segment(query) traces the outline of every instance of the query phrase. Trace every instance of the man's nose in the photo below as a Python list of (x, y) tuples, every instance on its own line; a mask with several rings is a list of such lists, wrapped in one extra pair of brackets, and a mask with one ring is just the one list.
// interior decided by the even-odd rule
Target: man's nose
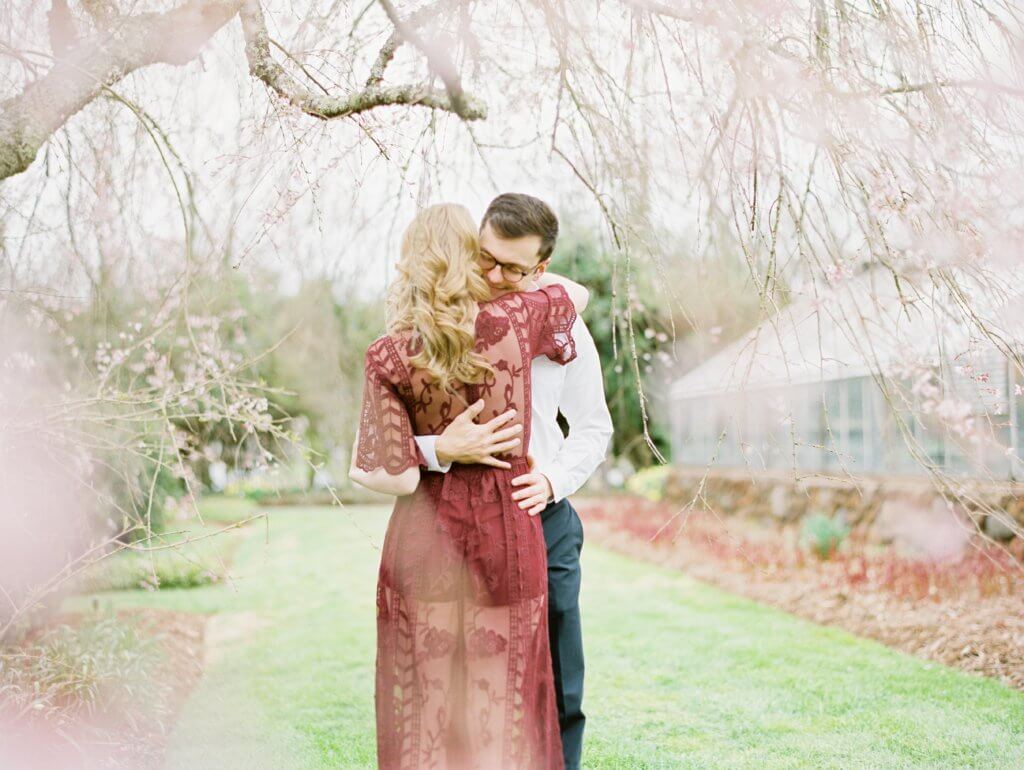
[(504, 280), (502, 270), (500, 265), (496, 265), (486, 272), (486, 277), (489, 283), (496, 285), (502, 283)]

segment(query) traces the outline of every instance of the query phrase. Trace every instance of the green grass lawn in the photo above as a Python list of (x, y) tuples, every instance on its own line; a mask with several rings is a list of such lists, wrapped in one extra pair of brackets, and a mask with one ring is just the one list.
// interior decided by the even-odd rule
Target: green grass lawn
[[(584, 765), (589, 768), (1017, 768), (1024, 766), (1024, 696), (1001, 685), (896, 653), (878, 644), (808, 622), (693, 581), (686, 576), (588, 546), (584, 550), (584, 625), (588, 670), (585, 709), (589, 717)], [(375, 577), (387, 508), (272, 508), (268, 523), (252, 523), (234, 558), (233, 581), (191, 589), (99, 593), (100, 601), (217, 613), (210, 628), (215, 655), (170, 738), (168, 768), (369, 768), (374, 766), (373, 684)], [(244, 510), (232, 501), (232, 515)]]

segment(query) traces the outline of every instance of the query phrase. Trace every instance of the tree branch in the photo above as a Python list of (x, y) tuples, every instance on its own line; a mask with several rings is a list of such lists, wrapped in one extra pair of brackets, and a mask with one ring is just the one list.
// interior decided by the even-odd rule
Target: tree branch
[(4, 179), (27, 169), (46, 140), (70, 118), (104, 90), (137, 69), (156, 63), (182, 65), (194, 59), (204, 44), (237, 13), (243, 0), (191, 0), (167, 13), (146, 13), (119, 18), (113, 26), (77, 40), (58, 58), (48, 73), (26, 86), (22, 93), (0, 103), (0, 179)]
[(420, 50), (426, 58), (432, 72), (441, 79), (453, 107), (453, 111), (459, 114), (468, 107), (467, 98), (463, 90), (457, 69), (447, 56), (443, 55), (437, 46), (428, 45), (418, 34), (413, 23), (402, 20), (390, 0), (379, 0), (379, 1), (399, 35)]
[[(452, 86), (447, 92), (424, 85), (382, 86), (383, 73), (400, 40), (393, 35), (380, 54), (364, 90), (344, 97), (314, 93), (296, 80), (274, 60), (262, 11), (258, 0), (188, 0), (172, 11), (122, 16), (107, 13), (106, 4), (97, 0), (86, 7), (95, 22), (110, 20), (107, 26), (90, 35), (68, 41), (68, 47), (57, 56), (50, 71), (30, 84), (19, 94), (0, 103), (0, 181), (28, 169), (45, 142), (74, 115), (106, 89), (140, 68), (158, 63), (182, 65), (192, 61), (214, 34), (238, 13), (241, 17), (250, 72), (270, 89), (311, 116), (326, 119), (350, 116), (382, 106), (420, 106), (452, 112), (469, 121), (486, 117), (486, 106), (462, 93), (461, 86)], [(423, 19), (437, 10), (433, 8), (414, 15), (410, 21)], [(404, 24), (395, 34), (405, 37), (412, 26)], [(447, 74), (446, 87), (453, 76), (453, 70)]]
[[(382, 47), (374, 64), (371, 69), (370, 75), (366, 83), (367, 87), (379, 85), (383, 78), (385, 70), (393, 58), (398, 47), (405, 41), (401, 29), (396, 26), (392, 33)], [(415, 12), (402, 24), (402, 28), (416, 29), (441, 12), (442, 8), (450, 3), (443, 1), (434, 5), (425, 7)]]
[[(976, 79), (940, 81), (903, 85), (883, 89), (877, 93), (882, 96), (914, 93), (947, 88), (975, 89), (1004, 94), (1016, 97), (1024, 97), (1024, 90), (1012, 86)], [(862, 95), (872, 95), (867, 93)]]
[[(466, 120), (477, 120), (486, 117), (486, 107), (477, 101), (466, 97), (457, 98), (426, 85), (380, 86), (383, 70), (397, 46), (397, 40), (386, 58), (387, 42), (364, 90), (345, 97), (323, 95), (312, 92), (294, 78), (272, 58), (268, 34), (262, 10), (257, 0), (247, 0), (241, 12), (246, 54), (251, 73), (277, 94), (309, 115), (322, 119), (331, 119), (351, 116), (377, 107), (391, 105), (421, 106), (453, 112)], [(380, 78), (375, 77), (379, 68)]]
[(879, 85), (870, 90), (850, 91), (834, 91), (836, 95), (846, 98), (870, 98), (880, 96), (886, 96), (905, 95), (937, 91), (945, 89), (960, 90), (978, 90), (1001, 94), (1017, 98), (1024, 98), (1024, 89), (1009, 85), (977, 79), (963, 79), (961, 80), (939, 80), (927, 82), (911, 83), (889, 87)]
[(694, 15), (675, 8), (668, 4), (651, 0), (622, 0), (625, 4), (639, 11), (672, 18), (684, 21), (694, 21)]

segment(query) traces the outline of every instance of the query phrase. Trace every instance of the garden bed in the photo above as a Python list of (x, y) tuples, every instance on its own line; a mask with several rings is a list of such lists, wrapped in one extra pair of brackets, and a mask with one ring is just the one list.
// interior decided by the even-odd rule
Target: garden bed
[(584, 522), (588, 541), (662, 565), (680, 569), (696, 578), (759, 601), (771, 604), (820, 624), (833, 625), (916, 656), (1000, 680), (1024, 691), (1024, 571), (1017, 555), (984, 541), (972, 542), (964, 556), (954, 561), (928, 561), (898, 554), (895, 550), (849, 539), (830, 559), (820, 560), (798, 544), (799, 534), (794, 528), (775, 529), (740, 519), (723, 520), (703, 511), (675, 516), (677, 508), (632, 497), (574, 500)]
[[(181, 523), (181, 529), (154, 536), (147, 551), (124, 550), (99, 561), (75, 577), (72, 606), (51, 613), (41, 609), (0, 651), (0, 721), (11, 729), (11, 757), (0, 748), (0, 766), (18, 765), (22, 755), (57, 766), (156, 768), (161, 766), (167, 737), (185, 701), (203, 673), (208, 615), (150, 607), (128, 607), (99, 611), (102, 592), (141, 593), (201, 587), (224, 579), (243, 535), (222, 521), (202, 525), (195, 522)], [(242, 514), (253, 506), (246, 501), (233, 513)]]
[(94, 612), (62, 612), (33, 629), (16, 644), (0, 650), (3, 692), (0, 701), (0, 719), (10, 739), (0, 754), (4, 762), (32, 761), (54, 766), (157, 768), (161, 763), (166, 739), (185, 700), (202, 675), (205, 615), (148, 608), (132, 608), (102, 615)]

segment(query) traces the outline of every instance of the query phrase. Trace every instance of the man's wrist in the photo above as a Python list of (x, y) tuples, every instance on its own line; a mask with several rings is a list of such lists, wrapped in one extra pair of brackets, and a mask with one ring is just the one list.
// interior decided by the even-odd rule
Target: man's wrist
[(553, 463), (542, 471), (542, 475), (547, 479), (551, 494), (549, 502), (559, 502), (567, 496), (566, 489), (567, 485), (563, 470), (557, 463)]
[(437, 436), (437, 438), (434, 445), (435, 455), (439, 464), (442, 465), (450, 465), (455, 459), (455, 457), (447, 451), (447, 443), (443, 433)]
[(426, 463), (426, 469), (433, 472), (447, 472), (450, 468), (450, 462), (439, 457), (437, 447), (439, 441), (439, 437), (431, 435), (425, 436), (414, 436), (415, 440)]

